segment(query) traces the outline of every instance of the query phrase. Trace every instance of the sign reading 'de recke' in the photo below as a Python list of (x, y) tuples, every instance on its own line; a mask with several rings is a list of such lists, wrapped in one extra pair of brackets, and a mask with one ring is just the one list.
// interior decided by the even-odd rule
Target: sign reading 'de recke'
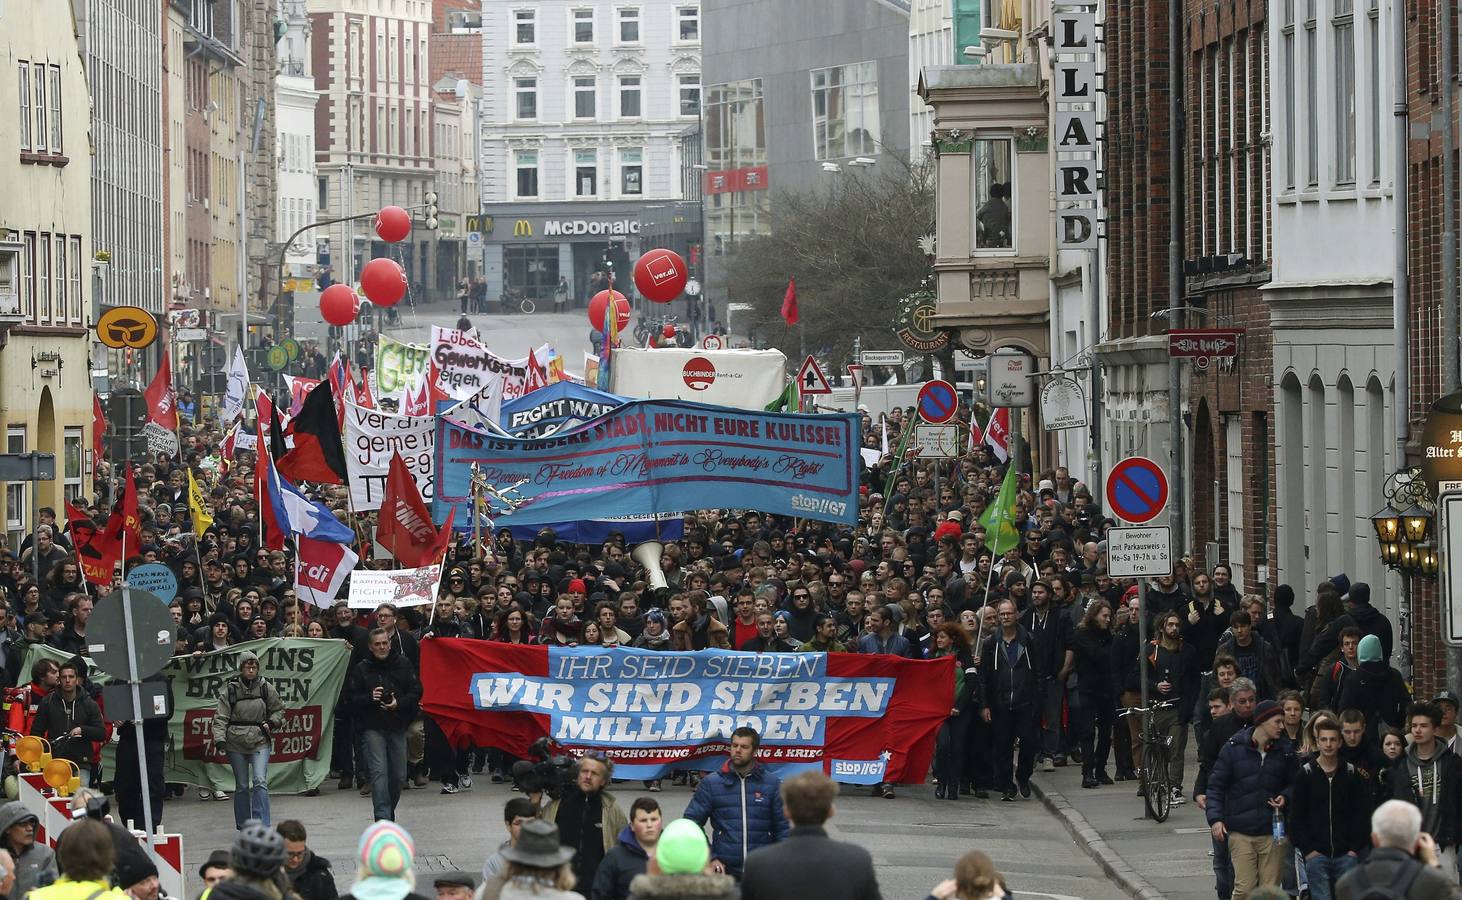
[(1171, 574), (1173, 570), (1171, 532), (1169, 526), (1110, 528), (1107, 533), (1108, 551), (1108, 573), (1112, 578), (1146, 577)]

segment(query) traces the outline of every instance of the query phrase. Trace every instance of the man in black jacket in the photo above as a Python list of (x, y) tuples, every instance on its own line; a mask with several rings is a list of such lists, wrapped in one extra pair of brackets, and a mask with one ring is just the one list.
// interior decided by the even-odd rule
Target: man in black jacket
[(356, 664), (351, 670), (347, 687), (347, 696), (353, 719), (360, 731), (365, 758), (369, 771), (374, 818), (394, 821), (395, 812), (407, 774), (406, 732), (416, 712), (421, 695), (421, 686), (411, 664), (393, 642), (393, 632), (385, 628), (375, 628), (369, 635), (369, 656)]
[(1030, 590), (1030, 605), (1021, 616), (1019, 623), (1030, 639), (1029, 653), (1039, 678), (1039, 710), (1041, 725), (1039, 757), (1042, 771), (1052, 771), (1055, 766), (1066, 766), (1066, 758), (1061, 752), (1061, 723), (1066, 680), (1074, 665), (1074, 652), (1072, 648), (1074, 624), (1070, 614), (1052, 607), (1052, 585), (1043, 579), (1032, 584)]
[(59, 664), (59, 688), (47, 694), (32, 724), (31, 734), (46, 738), (50, 743), (52, 757), (76, 762), (80, 773), (80, 783), (84, 787), (89, 785), (92, 768), (92, 743), (106, 740), (106, 732), (100, 707), (87, 693), (83, 684), (81, 664), (73, 659)]
[(276, 829), (284, 842), (285, 850), (284, 873), (288, 876), (291, 888), (302, 900), (336, 900), (338, 892), (329, 860), (314, 853), (307, 844), (307, 833), (302, 823), (296, 820), (289, 820), (277, 824)]
[(835, 812), (833, 803), (838, 791), (837, 785), (822, 772), (803, 772), (784, 781), (781, 787), (784, 812), (791, 826), (787, 840), (754, 850), (747, 858), (741, 888), (742, 900), (805, 900), (810, 897), (837, 897), (846, 900), (880, 900), (881, 896), (871, 856), (863, 847), (830, 839), (823, 825)]
[(1182, 619), (1178, 613), (1170, 611), (1158, 615), (1155, 620), (1158, 637), (1145, 646), (1142, 667), (1149, 684), (1149, 695), (1154, 703), (1173, 703), (1154, 712), (1154, 726), (1169, 735), (1171, 743), (1170, 771), (1174, 805), (1184, 802), (1181, 788), (1188, 731), (1187, 725), (1191, 717), (1194, 691), (1198, 681), (1198, 669), (1192, 648), (1184, 644), (1181, 637)]
[[(1278, 648), (1267, 643), (1254, 629), (1254, 623), (1248, 611), (1238, 610), (1229, 615), (1230, 635), (1218, 644), (1218, 653), (1232, 657), (1238, 662), (1239, 674), (1255, 682), (1260, 700), (1273, 700), (1286, 687)], [(1203, 661), (1199, 661), (1200, 670), (1206, 665)]]
[[(995, 784), (1002, 792), (1002, 801), (1013, 802), (1017, 787), (1024, 798), (1031, 795), (1029, 780), (1034, 768), (1039, 710), (1039, 674), (1032, 661), (1030, 635), (1017, 623), (1015, 602), (1004, 600), (997, 607), (999, 629), (985, 641), (981, 654), (982, 718), (993, 726), (993, 743), (995, 758)], [(1017, 738), (1020, 744), (1019, 761), (1012, 781), (1012, 762)]]
[(1462, 760), (1436, 738), (1436, 729), (1441, 721), (1441, 712), (1434, 703), (1418, 702), (1408, 707), (1406, 719), (1411, 743), (1404, 755), (1396, 760), (1390, 771), (1392, 798), (1415, 804), (1422, 812), (1424, 830), (1434, 839), (1445, 870), (1454, 879), (1457, 871), (1456, 846), (1462, 834), (1458, 827), (1458, 812), (1462, 807)]
[(1389, 662), (1393, 647), (1393, 630), (1390, 622), (1382, 611), (1375, 608), (1370, 602), (1371, 590), (1367, 583), (1360, 582), (1352, 584), (1347, 598), (1349, 615), (1365, 635), (1375, 635), (1380, 640), (1383, 659)]
[(628, 900), (631, 881), (646, 872), (649, 858), (654, 854), (663, 826), (662, 812), (656, 800), (646, 797), (638, 797), (632, 804), (629, 811), (629, 824), (625, 826), (617, 837), (617, 844), (603, 858), (594, 877), (590, 900)]
[(1369, 810), (1368, 787), (1362, 775), (1352, 766), (1340, 760), (1339, 752), (1343, 742), (1340, 725), (1332, 719), (1323, 719), (1313, 729), (1319, 752), (1316, 758), (1302, 765), (1295, 780), (1287, 812), (1291, 842), (1305, 861), (1311, 900), (1333, 900), (1333, 884), (1356, 866), (1367, 841)]
[(1412, 900), (1448, 900), (1455, 896), (1453, 883), (1440, 865), (1436, 845), (1430, 836), (1422, 831), (1422, 815), (1414, 805), (1400, 800), (1390, 800), (1380, 805), (1371, 818), (1371, 842), (1374, 848), (1367, 862), (1346, 875), (1337, 885), (1337, 897), (1341, 900), (1355, 900), (1370, 895), (1374, 887), (1390, 888), (1394, 895)]

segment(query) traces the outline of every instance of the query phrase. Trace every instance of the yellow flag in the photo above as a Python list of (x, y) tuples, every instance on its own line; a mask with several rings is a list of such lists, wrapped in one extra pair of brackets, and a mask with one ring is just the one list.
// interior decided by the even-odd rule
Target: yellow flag
[(188, 474), (190, 518), (196, 535), (202, 537), (215, 519), (208, 513), (203, 494), (190, 468)]

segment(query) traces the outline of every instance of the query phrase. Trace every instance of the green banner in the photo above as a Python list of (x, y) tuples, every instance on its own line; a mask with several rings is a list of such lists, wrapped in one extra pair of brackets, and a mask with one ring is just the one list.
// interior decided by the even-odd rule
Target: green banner
[(430, 351), (428, 346), (402, 343), (383, 334), (378, 336), (378, 344), (376, 358), (376, 388), (379, 397), (394, 394), (404, 385), (412, 384), (427, 368)]
[[(351, 648), (339, 639), (271, 638), (238, 644), (221, 651), (175, 657), (162, 671), (171, 678), (174, 708), (166, 757), (165, 780), (224, 790), (234, 790), (233, 776), (226, 755), (213, 747), (211, 725), (220, 691), (237, 673), (239, 652), (249, 649), (259, 656), (262, 675), (276, 688), (285, 706), (285, 727), (273, 735), (268, 781), (271, 792), (295, 793), (318, 787), (328, 775), (333, 738), (334, 710), (348, 670)], [(21, 671), (26, 673), (38, 658), (45, 657), (60, 662), (71, 657), (46, 645), (30, 645)], [(113, 680), (87, 659), (90, 677), (98, 685)], [(105, 762), (108, 771), (114, 771), (110, 745)]]

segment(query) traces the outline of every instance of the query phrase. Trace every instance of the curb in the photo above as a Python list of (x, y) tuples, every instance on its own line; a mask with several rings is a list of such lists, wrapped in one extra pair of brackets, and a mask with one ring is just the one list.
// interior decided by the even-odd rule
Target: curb
[(1164, 900), (1164, 896), (1114, 851), (1102, 836), (1062, 793), (1044, 788), (1033, 779), (1031, 785), (1036, 796), (1049, 811), (1058, 816), (1071, 836), (1103, 871), (1127, 893), (1137, 900)]

